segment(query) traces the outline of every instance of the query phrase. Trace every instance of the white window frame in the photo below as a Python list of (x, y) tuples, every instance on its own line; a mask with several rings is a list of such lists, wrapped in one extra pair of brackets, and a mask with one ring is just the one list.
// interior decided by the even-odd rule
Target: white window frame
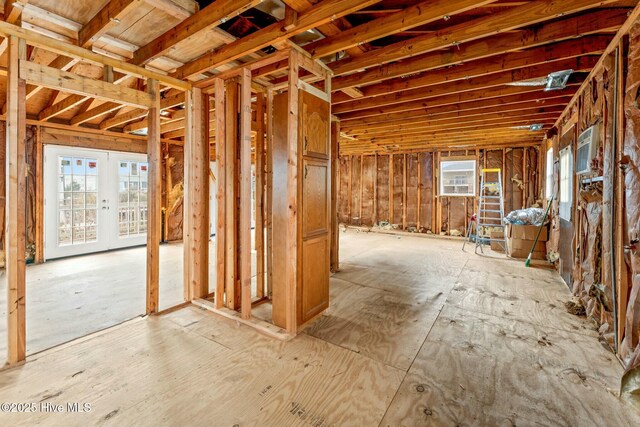
[(554, 180), (554, 170), (553, 148), (548, 148), (546, 155), (546, 166), (545, 195), (547, 200), (550, 200), (553, 194)]
[[(440, 183), (440, 196), (451, 197), (472, 197), (476, 195), (477, 167), (475, 160), (467, 159), (459, 159), (457, 160), (441, 160), (440, 165), (440, 171), (439, 175)], [(473, 177), (470, 183), (472, 191), (469, 193), (449, 193), (444, 190), (445, 185), (445, 181), (443, 175), (445, 171), (443, 166), (448, 163), (467, 163), (472, 167), (462, 167), (459, 169), (449, 170), (445, 172), (453, 172), (457, 171), (462, 172), (466, 172), (473, 171)]]
[(571, 145), (560, 151), (560, 160), (559, 205), (559, 217), (565, 220), (571, 221), (573, 197), (573, 174), (574, 170), (573, 157), (573, 153)]

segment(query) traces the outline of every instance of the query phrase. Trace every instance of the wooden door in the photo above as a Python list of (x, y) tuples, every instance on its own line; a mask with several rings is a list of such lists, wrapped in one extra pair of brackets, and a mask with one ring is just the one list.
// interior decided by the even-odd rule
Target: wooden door
[(307, 92), (300, 90), (300, 100), (299, 132), (302, 145), (302, 157), (300, 172), (302, 184), (300, 191), (302, 209), (299, 229), (301, 237), (300, 254), (300, 271), (297, 296), (297, 313), (299, 326), (320, 313), (328, 307), (329, 296), (330, 240), (330, 185), (331, 181), (330, 164), (330, 122), (329, 103)]

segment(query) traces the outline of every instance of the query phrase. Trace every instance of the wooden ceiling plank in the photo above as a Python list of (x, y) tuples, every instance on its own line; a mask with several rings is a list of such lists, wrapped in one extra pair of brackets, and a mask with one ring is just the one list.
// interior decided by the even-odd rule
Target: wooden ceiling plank
[(27, 44), (61, 55), (69, 56), (101, 66), (110, 65), (116, 70), (140, 78), (153, 78), (168, 86), (182, 90), (188, 90), (192, 87), (190, 83), (161, 74), (150, 71), (133, 64), (113, 59), (90, 51), (84, 48), (59, 41), (16, 26), (0, 20), (0, 34), (5, 35), (12, 35), (26, 40)]
[(78, 45), (84, 48), (89, 48), (103, 35), (118, 24), (123, 16), (125, 16), (140, 4), (142, 0), (111, 0), (78, 32)]
[(223, 46), (192, 61), (179, 68), (172, 76), (181, 79), (187, 78), (217, 67), (263, 48), (285, 40), (295, 35), (316, 27), (335, 19), (349, 14), (362, 8), (378, 2), (380, 0), (324, 0), (298, 16), (298, 25), (290, 30), (284, 30), (282, 22), (277, 22), (225, 46)]
[(186, 19), (197, 11), (198, 5), (195, 1), (191, 2), (192, 5), (190, 9), (186, 9), (180, 5), (171, 0), (144, 0), (145, 2), (154, 7), (161, 10), (170, 15), (178, 19), (182, 20)]
[(507, 31), (532, 25), (568, 14), (611, 3), (616, 0), (577, 0), (567, 1), (537, 0), (528, 4), (463, 23), (441, 30), (436, 33), (417, 37), (404, 41), (386, 46), (382, 48), (355, 58), (347, 58), (336, 62), (330, 65), (336, 76), (415, 56), (421, 54), (458, 46), (463, 43), (480, 39), (502, 33)]
[(221, 23), (240, 14), (248, 9), (257, 5), (262, 0), (217, 0), (196, 13), (187, 18), (179, 24), (142, 47), (135, 52), (132, 62), (137, 65), (142, 65), (166, 53), (180, 42), (188, 39), (198, 33), (218, 26)]
[(401, 31), (436, 21), (445, 17), (467, 11), (496, 1), (497, 0), (429, 0), (406, 8), (400, 11), (381, 18), (375, 19), (332, 36), (311, 43), (303, 47), (315, 58), (323, 57), (360, 44), (388, 36)]

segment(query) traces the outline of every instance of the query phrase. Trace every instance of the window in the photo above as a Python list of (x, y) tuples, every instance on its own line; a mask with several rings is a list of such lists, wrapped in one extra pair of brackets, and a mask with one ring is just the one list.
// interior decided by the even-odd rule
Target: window
[(569, 221), (571, 220), (571, 216), (573, 185), (572, 179), (573, 171), (573, 158), (571, 149), (571, 145), (560, 151), (560, 181), (559, 204), (559, 216), (563, 219)]
[(548, 200), (552, 197), (553, 187), (553, 178), (554, 180), (553, 171), (553, 164), (554, 166), (553, 157), (553, 148), (548, 148), (546, 155), (546, 182), (545, 180), (546, 187), (545, 191), (546, 199)]
[(476, 168), (476, 164), (475, 160), (465, 160), (463, 161), (442, 161), (440, 165), (440, 194), (443, 196), (475, 196)]

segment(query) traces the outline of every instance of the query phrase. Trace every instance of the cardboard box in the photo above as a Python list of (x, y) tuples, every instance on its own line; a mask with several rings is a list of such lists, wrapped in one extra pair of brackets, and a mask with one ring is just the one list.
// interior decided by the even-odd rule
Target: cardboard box
[[(539, 227), (531, 225), (525, 225), (507, 224), (507, 237), (509, 238), (525, 240), (535, 240), (538, 232)], [(548, 239), (548, 226), (545, 225), (540, 232), (539, 241), (546, 242)]]
[[(513, 258), (527, 258), (534, 244), (538, 231), (539, 227), (527, 225), (517, 225), (507, 224), (507, 241), (508, 255)], [(540, 236), (536, 244), (532, 255), (532, 259), (546, 259), (546, 242), (548, 239), (548, 227), (544, 226), (540, 232)]]
[(506, 242), (502, 241), (494, 241), (494, 239), (504, 239), (504, 231), (502, 230), (492, 230), (490, 233), (491, 242), (490, 245), (492, 251), (500, 252), (504, 252), (505, 248)]

